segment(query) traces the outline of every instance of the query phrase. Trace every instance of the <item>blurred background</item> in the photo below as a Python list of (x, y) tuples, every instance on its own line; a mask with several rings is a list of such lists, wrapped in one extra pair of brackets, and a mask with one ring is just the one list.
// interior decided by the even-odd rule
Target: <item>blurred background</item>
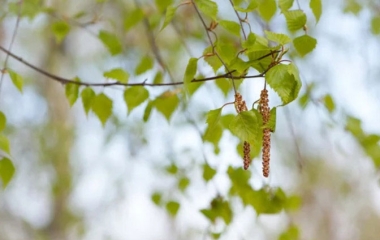
[[(103, 92), (113, 100), (112, 116), (104, 127), (93, 113), (85, 114), (80, 98), (71, 108), (66, 98), (64, 86), (34, 71), (11, 58), (6, 65), (24, 77), (23, 92), (19, 91), (5, 74), (0, 93), (0, 108), (7, 118), (7, 126), (4, 133), (10, 140), (12, 160), (16, 169), (15, 175), (7, 187), (0, 191), (0, 240), (39, 239), (217, 239), (377, 239), (380, 234), (380, 177), (378, 169), (380, 165), (380, 84), (379, 80), (380, 26), (380, 2), (373, 0), (356, 1), (352, 0), (324, 1), (321, 20), (316, 24), (307, 1), (299, 0), (300, 7), (308, 15), (308, 33), (318, 40), (316, 50), (301, 59), (291, 47), (285, 58), (290, 59), (298, 66), (303, 84), (299, 97), (295, 102), (277, 110), (277, 126), (272, 138), (270, 178), (262, 178), (260, 156), (254, 159), (248, 173), (241, 171), (242, 161), (236, 147), (239, 141), (226, 130), (217, 146), (201, 139), (206, 127), (205, 113), (233, 100), (233, 91), (223, 93), (215, 82), (207, 82), (187, 101), (182, 99), (169, 121), (158, 111), (153, 111), (147, 121), (142, 120), (148, 103), (143, 104), (130, 113), (126, 109), (123, 97), (124, 87), (95, 88), (95, 92)], [(164, 80), (181, 81), (189, 57), (200, 57), (208, 44), (204, 29), (191, 6), (180, 7), (168, 28), (159, 31), (165, 15), (162, 3), (180, 5), (177, 1), (110, 0), (106, 1), (45, 0), (3, 1), (1, 11), (0, 44), (7, 49), (16, 30), (12, 52), (42, 69), (62, 77), (73, 78), (77, 76), (87, 82), (104, 82), (103, 72), (115, 67), (121, 67), (133, 73), (143, 56), (156, 57), (150, 40), (155, 41), (168, 69), (163, 69), (156, 60), (153, 68), (142, 74), (131, 74), (130, 82), (153, 81), (161, 76)], [(247, 177), (249, 186), (256, 190), (263, 189), (274, 193), (279, 189), (295, 200), (292, 209), (280, 209), (272, 214), (264, 213), (242, 203), (241, 198), (230, 194), (233, 183), (232, 171)], [(263, 34), (264, 28), (277, 32), (286, 32), (286, 22), (279, 10), (268, 25), (255, 14), (249, 14), (248, 19), (255, 34)], [(123, 53), (112, 57), (97, 36), (98, 32), (103, 29), (113, 32), (122, 40)], [(263, 84), (263, 79), (245, 80), (240, 86), (240, 90), (249, 107), (258, 97)], [(218, 219), (212, 221), (199, 210), (208, 208), (219, 199), (223, 199)], [(229, 1), (217, 1), (220, 17), (237, 21)], [(52, 26), (58, 21), (66, 21), (70, 27), (69, 33), (61, 39)], [(172, 87), (150, 87), (149, 94), (152, 99)], [(197, 65), (204, 76), (213, 76), (212, 70), (205, 62)], [(269, 93), (271, 107), (281, 104), (273, 91)], [(232, 105), (223, 108), (223, 114), (235, 113)], [(130, 24), (130, 16), (142, 21)], [(0, 57), (3, 66), (6, 55), (1, 52)], [(145, 19), (151, 24), (147, 30)], [(136, 9), (142, 10), (143, 14), (136, 13)], [(21, 3), (24, 10), (18, 10)]]

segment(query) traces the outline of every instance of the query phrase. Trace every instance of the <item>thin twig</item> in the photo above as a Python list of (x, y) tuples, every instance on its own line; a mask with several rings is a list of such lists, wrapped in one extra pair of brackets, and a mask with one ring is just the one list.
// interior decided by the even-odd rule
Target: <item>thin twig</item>
[[(107, 83), (99, 83), (81, 82), (66, 78), (61, 77), (48, 72), (24, 60), (20, 57), (16, 55), (4, 48), (4, 47), (0, 46), (0, 50), (4, 52), (11, 57), (29, 67), (47, 77), (63, 84), (73, 84), (85, 86), (101, 87), (116, 86), (153, 86), (151, 87), (158, 86), (168, 86), (181, 85), (185, 83), (183, 81), (179, 82), (161, 83), (147, 83), (146, 80), (142, 82), (136, 83), (109, 82)], [(230, 75), (235, 71), (228, 72), (224, 74), (212, 77), (205, 78), (199, 79), (194, 79), (190, 82), (201, 82), (214, 80), (222, 78), (230, 78), (231, 80), (235, 80), (245, 78), (257, 78), (264, 77), (266, 72), (271, 68), (269, 68), (262, 73), (257, 75), (245, 76), (234, 76)]]
[(291, 122), (290, 115), (287, 108), (285, 108), (284, 111), (286, 120), (288, 124), (289, 130), (290, 128), (290, 133), (292, 137), (294, 140), (295, 145), (297, 154), (297, 161), (299, 169), (300, 170), (302, 170), (303, 166), (303, 162), (304, 162), (301, 154), (298, 142), (296, 138), (294, 128)]
[(247, 39), (247, 37), (242, 23), (243, 21), (241, 19), (239, 14), (236, 10), (234, 6), (234, 4), (232, 0), (230, 0), (230, 2), (238, 19), (239, 20), (239, 24), (240, 24), (243, 35), (245, 40)]
[[(146, 36), (147, 34), (149, 44), (154, 55), (156, 59), (159, 64), (168, 74), (172, 82), (174, 82), (174, 78), (170, 70), (167, 66), (162, 57), (154, 37), (153, 32), (151, 28), (150, 24), (146, 16), (144, 14), (143, 23), (145, 27), (146, 32)], [(140, 8), (140, 4), (139, 4), (138, 0), (136, 0), (134, 1), (137, 7)]]
[[(225, 68), (226, 71), (229, 72), (231, 72), (230, 71), (225, 63), (218, 53), (216, 52), (214, 43), (213, 42), (210, 35), (210, 32), (201, 14), (194, 1), (195, 0), (191, 0), (191, 2), (205, 30), (210, 43), (212, 47), (213, 52), (218, 58)], [(233, 86), (234, 91), (235, 95), (237, 91), (236, 88), (234, 81), (231, 81)], [(231, 74), (230, 76), (232, 76)]]
[[(17, 31), (18, 30), (21, 17), (21, 12), (22, 6), (24, 1), (23, 0), (19, 2), (19, 7), (16, 21), (15, 28), (12, 35), (10, 44), (8, 48), (10, 52), (11, 50), (16, 37)], [(1, 92), (3, 80), (5, 75), (5, 69), (7, 68), (7, 64), (9, 59), (9, 53), (7, 53), (5, 58), (4, 63), (3, 70), (1, 71), (0, 86), (0, 92)]]

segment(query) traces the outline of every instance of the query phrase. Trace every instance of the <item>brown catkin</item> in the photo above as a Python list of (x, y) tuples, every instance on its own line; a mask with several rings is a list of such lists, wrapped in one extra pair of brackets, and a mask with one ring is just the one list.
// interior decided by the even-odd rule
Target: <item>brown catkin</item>
[(243, 156), (244, 162), (243, 161), (244, 165), (244, 170), (247, 170), (249, 167), (251, 162), (250, 153), (250, 144), (248, 142), (244, 141), (243, 149), (244, 157)]
[[(270, 129), (266, 127), (263, 131), (263, 145), (262, 149), (263, 169), (263, 174), (264, 178), (269, 176), (270, 168), (270, 145), (271, 147), (270, 138)], [(268, 96), (268, 92), (265, 88), (261, 91), (260, 100), (260, 112), (262, 116), (263, 120), (263, 124), (265, 125), (268, 123), (270, 115), (269, 101)]]
[[(248, 142), (244, 141), (243, 148), (243, 158), (244, 168), (246, 171), (249, 167), (251, 162), (250, 153), (250, 145)], [(240, 93), (236, 93), (235, 96), (235, 107), (237, 112), (239, 113), (243, 111), (247, 111), (248, 110), (246, 105), (245, 100), (244, 102)]]

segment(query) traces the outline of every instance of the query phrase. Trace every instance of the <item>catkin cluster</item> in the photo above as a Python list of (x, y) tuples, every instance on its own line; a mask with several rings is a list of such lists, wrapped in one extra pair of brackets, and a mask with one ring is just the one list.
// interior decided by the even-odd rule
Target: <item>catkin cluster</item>
[[(249, 167), (251, 162), (250, 153), (250, 144), (246, 141), (244, 141), (243, 148), (243, 152), (244, 168), (246, 171)], [(244, 102), (240, 93), (236, 93), (235, 96), (235, 107), (237, 112), (239, 113), (242, 111), (246, 111), (248, 110), (246, 105), (245, 100)]]
[[(264, 178), (269, 176), (270, 166), (270, 145), (271, 147), (270, 138), (270, 129), (268, 128), (264, 128), (263, 133), (263, 145), (262, 149), (263, 167), (263, 174)], [(263, 120), (263, 124), (265, 125), (268, 123), (270, 115), (269, 101), (268, 96), (268, 91), (264, 88), (261, 92), (259, 106), (260, 104), (260, 112), (262, 116)]]

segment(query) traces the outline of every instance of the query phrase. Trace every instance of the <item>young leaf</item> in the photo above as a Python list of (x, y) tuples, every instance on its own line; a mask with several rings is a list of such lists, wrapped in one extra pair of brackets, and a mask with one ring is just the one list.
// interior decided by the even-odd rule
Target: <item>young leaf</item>
[(323, 101), (324, 104), (326, 108), (329, 112), (330, 113), (332, 113), (335, 109), (335, 105), (334, 101), (331, 96), (332, 95), (328, 94), (324, 96)]
[(310, 3), (310, 7), (316, 19), (316, 22), (318, 22), (322, 13), (322, 1), (320, 0), (311, 0)]
[(178, 182), (178, 187), (183, 193), (186, 190), (190, 183), (190, 179), (186, 177), (182, 177)]
[(257, 118), (256, 114), (252, 111), (243, 111), (238, 114), (231, 122), (229, 127), (231, 132), (239, 138), (240, 140), (249, 142), (250, 144), (255, 145), (260, 141), (260, 139), (261, 125), (259, 128), (259, 121)]
[(221, 114), (222, 108), (217, 108), (219, 109), (212, 110), (207, 113), (207, 119), (206, 121), (209, 127), (212, 129), (218, 124), (221, 117)]
[(153, 202), (154, 203), (158, 206), (161, 204), (162, 196), (162, 194), (158, 192), (156, 192), (151, 195), (151, 199)]
[(7, 69), (8, 72), (13, 83), (20, 92), (22, 93), (23, 87), (23, 80), (22, 76), (10, 69)]
[(144, 87), (140, 86), (135, 86), (137, 87), (132, 87), (125, 90), (124, 95), (124, 99), (126, 103), (128, 110), (128, 114), (135, 108), (148, 99), (149, 95), (149, 94), (148, 90)]
[(217, 79), (215, 82), (215, 83), (219, 89), (223, 92), (223, 93), (226, 98), (231, 88), (231, 84), (230, 80), (223, 78), (221, 79)]
[(203, 136), (203, 139), (204, 141), (212, 143), (214, 147), (214, 150), (215, 154), (218, 154), (220, 150), (219, 147), (219, 141), (220, 141), (223, 134), (223, 129), (221, 124), (217, 124), (216, 126), (211, 129), (210, 126), (207, 127)]
[(124, 20), (124, 30), (127, 31), (129, 30), (140, 22), (144, 18), (144, 14), (142, 10), (140, 8), (136, 8), (131, 12), (127, 13)]
[(215, 21), (218, 13), (218, 6), (214, 1), (208, 0), (195, 0), (196, 5), (200, 10), (202, 13), (211, 18)]
[(143, 117), (143, 121), (146, 122), (147, 122), (148, 118), (149, 119), (154, 103), (154, 101), (149, 101), (145, 109)]
[(127, 72), (120, 68), (116, 68), (109, 71), (103, 73), (103, 75), (104, 77), (114, 79), (118, 81), (119, 82), (123, 83), (127, 83), (129, 79), (129, 74)]
[(306, 23), (307, 19), (307, 18), (305, 14), (302, 10), (293, 10), (285, 12), (284, 13), (289, 31), (295, 31), (300, 29), (304, 27)]
[(174, 201), (169, 201), (166, 205), (166, 209), (170, 215), (174, 217), (177, 213), (180, 207), (180, 204), (178, 202)]
[(6, 117), (4, 113), (0, 111), (0, 131), (3, 131), (5, 129), (6, 125)]
[(253, 46), (256, 42), (256, 36), (255, 34), (251, 32), (250, 34), (249, 32), (249, 34), (246, 41), (243, 41), (242, 46), (247, 49), (249, 49), (253, 47)]
[(195, 75), (197, 71), (197, 65), (198, 59), (196, 58), (190, 58), (187, 66), (185, 71), (184, 80), (184, 87), (186, 92), (188, 92), (189, 88), (188, 90), (190, 84), (194, 84), (191, 81), (193, 80)]
[(303, 35), (294, 39), (293, 42), (294, 46), (298, 52), (302, 57), (309, 53), (315, 48), (317, 44), (317, 40), (307, 35)]
[(53, 23), (51, 27), (52, 30), (54, 35), (57, 42), (57, 43), (61, 43), (62, 41), (66, 36), (69, 33), (70, 29), (70, 25), (65, 21), (60, 21)]
[(179, 103), (179, 99), (176, 93), (175, 92), (167, 91), (166, 91), (154, 100), (154, 105), (158, 111), (162, 113), (168, 121), (170, 120), (171, 116), (177, 107)]
[(273, 67), (266, 73), (265, 78), (270, 87), (278, 94), (282, 101), (284, 106), (285, 105), (293, 101), (297, 97), (302, 84), (298, 76), (295, 72), (297, 70), (294, 70), (295, 66), (290, 66), (293, 64), (286, 65), (280, 64)]
[(240, 32), (241, 28), (239, 24), (233, 21), (225, 20), (220, 20), (219, 23), (220, 27), (221, 26), (231, 33), (235, 35), (240, 36)]
[(170, 6), (166, 9), (166, 11), (164, 23), (160, 30), (161, 31), (171, 22), (175, 15), (175, 13), (178, 7)]
[(173, 0), (155, 0), (155, 3), (159, 11), (159, 12), (163, 12), (166, 9), (172, 4), (173, 4)]
[(211, 167), (207, 164), (204, 164), (203, 167), (203, 179), (207, 182), (213, 178), (216, 173), (216, 170)]
[(8, 138), (4, 135), (1, 134), (0, 137), (0, 149), (9, 154), (10, 154), (10, 144)]
[[(67, 83), (65, 86), (65, 94), (67, 99), (68, 99), (70, 106), (73, 106), (77, 99), (79, 94), (79, 85), (77, 84), (71, 83)], [(80, 81), (79, 78), (75, 78), (75, 81), (79, 82)]]
[(2, 185), (3, 189), (6, 187), (13, 177), (15, 170), (15, 168), (11, 160), (7, 158), (2, 158), (0, 161), (0, 177), (2, 181)]
[(282, 12), (286, 12), (288, 9), (292, 7), (294, 0), (279, 0), (279, 8), (280, 8)]
[(107, 31), (101, 30), (98, 36), (99, 38), (107, 48), (111, 55), (116, 55), (122, 52), (122, 46), (118, 38), (113, 34)]
[(139, 75), (153, 68), (153, 63), (154, 65), (152, 58), (148, 56), (146, 56), (142, 58), (138, 66), (137, 66), (135, 71), (136, 75)]
[(261, 2), (258, 9), (260, 14), (265, 21), (269, 22), (276, 12), (277, 9), (275, 0), (261, 0)]
[(211, 45), (210, 47), (206, 48), (203, 53), (204, 59), (212, 68), (214, 71), (215, 74), (220, 68), (223, 64), (222, 63), (215, 54), (213, 54)]
[(109, 117), (111, 116), (112, 112), (112, 107), (113, 103), (111, 99), (106, 95), (103, 93), (100, 94), (95, 96), (92, 102), (92, 111), (94, 112), (101, 122), (104, 127), (105, 125), (105, 124)]
[(265, 30), (265, 35), (266, 35), (268, 40), (278, 43), (281, 45), (284, 45), (291, 42), (291, 40), (287, 35), (283, 34), (276, 33), (268, 31)]
[(88, 87), (84, 88), (81, 93), (82, 103), (86, 114), (86, 116), (91, 108), (93, 100), (96, 94), (95, 93), (92, 88)]
[(299, 231), (297, 227), (293, 225), (291, 225), (287, 230), (280, 235), (278, 240), (294, 240), (299, 239)]
[(380, 16), (374, 16), (371, 21), (371, 30), (373, 34), (378, 35), (380, 34)]

